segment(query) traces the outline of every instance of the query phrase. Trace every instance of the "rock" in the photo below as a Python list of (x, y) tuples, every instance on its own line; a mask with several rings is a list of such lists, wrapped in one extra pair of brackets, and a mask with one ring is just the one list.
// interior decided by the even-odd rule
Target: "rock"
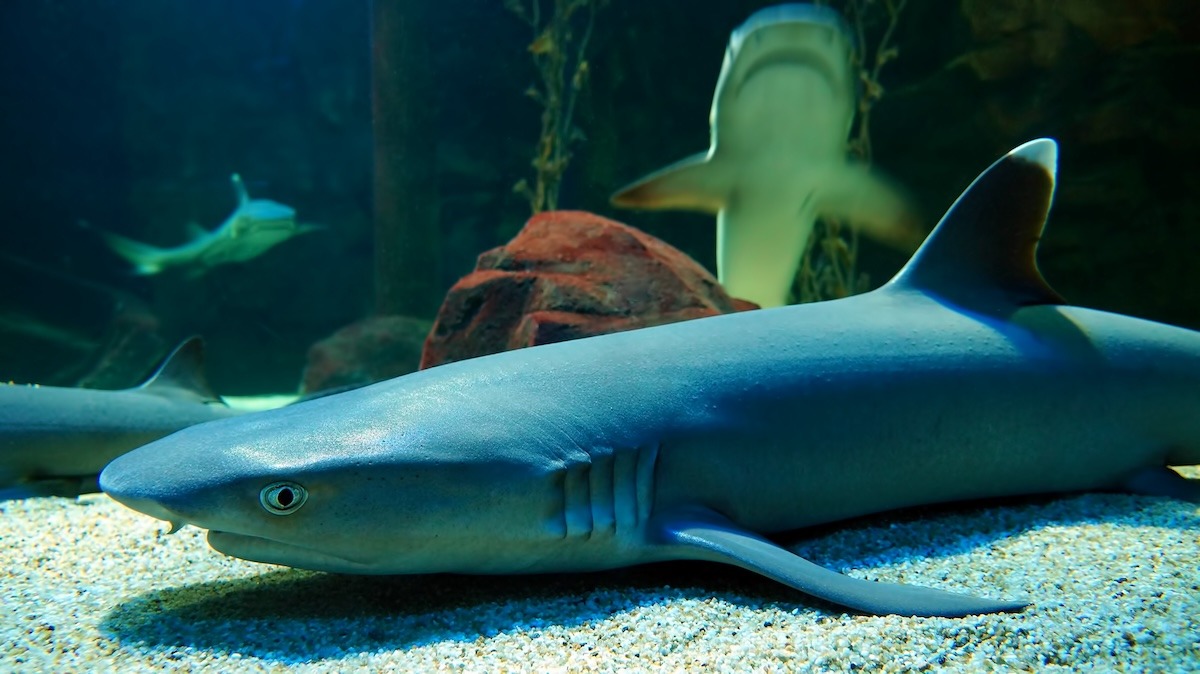
[(707, 270), (679, 250), (641, 231), (591, 213), (576, 211), (553, 211), (535, 215), (509, 244), (480, 254), (475, 271), (457, 282), (447, 295), (424, 347), (421, 368), (508, 350), (755, 308), (755, 304), (731, 298)]
[(416, 370), (421, 358), (422, 344), (432, 325), (429, 321), (405, 316), (375, 316), (352, 324), (339, 330), (331, 336), (316, 343), (309, 350), (300, 393), (311, 393), (338, 388), (359, 386), (410, 373)]
[(1140, 45), (1155, 39), (1176, 39), (1186, 32), (1182, 27), (1194, 24), (1198, 15), (1195, 3), (1190, 0), (960, 0), (962, 14), (967, 19), (977, 46), (962, 58), (979, 78), (986, 81), (1003, 79), (1029, 68), (1044, 70), (1055, 68), (1060, 61), (1076, 57), (1071, 52), (1080, 50), (1070, 42), (1072, 34), (1085, 35), (1090, 47), (1102, 53), (1114, 52)]

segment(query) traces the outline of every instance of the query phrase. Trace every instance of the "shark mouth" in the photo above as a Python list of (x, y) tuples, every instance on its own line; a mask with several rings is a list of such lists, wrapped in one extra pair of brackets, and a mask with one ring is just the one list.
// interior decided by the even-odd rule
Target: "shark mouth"
[(238, 235), (244, 231), (250, 232), (283, 231), (291, 231), (302, 227), (292, 217), (282, 217), (275, 219), (255, 219), (252, 224), (244, 224), (237, 228)]
[(757, 75), (766, 70), (781, 66), (808, 68), (817, 72), (833, 86), (845, 78), (838, 74), (828, 60), (808, 49), (782, 49), (758, 59), (742, 73), (735, 89), (735, 95), (740, 93), (743, 88)]
[(207, 543), (216, 551), (229, 556), (254, 562), (281, 565), (317, 571), (340, 573), (367, 574), (378, 573), (369, 562), (336, 555), (267, 538), (215, 530), (210, 530), (207, 535)]

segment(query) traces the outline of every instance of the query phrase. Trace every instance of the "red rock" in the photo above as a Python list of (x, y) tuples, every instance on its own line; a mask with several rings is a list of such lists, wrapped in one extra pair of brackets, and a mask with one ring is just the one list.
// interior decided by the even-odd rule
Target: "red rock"
[(753, 303), (731, 298), (707, 270), (683, 253), (655, 237), (623, 224), (584, 211), (553, 211), (535, 215), (509, 244), (480, 254), (475, 271), (457, 282), (448, 293), (426, 342), (420, 363), (422, 368), (508, 350), (755, 308)]

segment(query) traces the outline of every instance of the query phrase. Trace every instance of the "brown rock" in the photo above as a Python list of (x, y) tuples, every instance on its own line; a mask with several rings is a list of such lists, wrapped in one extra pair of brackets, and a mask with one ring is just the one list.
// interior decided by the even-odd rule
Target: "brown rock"
[(430, 329), (430, 321), (403, 316), (375, 316), (349, 325), (313, 345), (309, 350), (300, 393), (311, 393), (333, 389), (364, 385), (416, 371), (419, 362), (423, 342)]
[(513, 349), (756, 308), (752, 303), (730, 298), (713, 276), (691, 258), (662, 241), (629, 226), (587, 212), (557, 211), (536, 214), (509, 244), (480, 254), (476, 270), (451, 287), (425, 344), (420, 368)]
[(1102, 53), (1110, 53), (1142, 44), (1157, 38), (1177, 38), (1181, 33), (1180, 26), (1194, 26), (1200, 15), (1194, 0), (960, 0), (961, 10), (969, 25), (978, 46), (961, 58), (984, 81), (1002, 79), (1031, 68), (1045, 71), (1067, 56), (1071, 31), (1076, 31), (1087, 36), (1093, 48)]

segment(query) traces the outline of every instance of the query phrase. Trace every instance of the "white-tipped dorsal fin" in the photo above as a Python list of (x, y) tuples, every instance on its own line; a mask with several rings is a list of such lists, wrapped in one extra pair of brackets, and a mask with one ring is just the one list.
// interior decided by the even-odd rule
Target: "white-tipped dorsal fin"
[(211, 233), (196, 221), (190, 221), (184, 226), (189, 240), (194, 240), (203, 238), (209, 235)]
[(1044, 138), (1024, 143), (997, 161), (975, 179), (950, 208), (906, 266), (885, 286), (897, 289), (916, 289), (943, 297), (961, 304), (995, 304), (999, 301), (1014, 305), (1061, 304), (1065, 301), (1046, 283), (1037, 266), (1036, 251), (1053, 197), (1057, 164), (1057, 146), (1054, 140)]
[(204, 343), (201, 337), (195, 335), (185, 340), (168, 355), (156, 372), (137, 388), (150, 393), (170, 397), (185, 396), (189, 398), (196, 398), (203, 402), (224, 403), (221, 399), (210, 387), (204, 371)]
[(238, 173), (231, 174), (231, 179), (235, 192), (239, 207), (243, 206), (249, 202), (249, 198), (248, 193), (244, 185), (243, 181)]

